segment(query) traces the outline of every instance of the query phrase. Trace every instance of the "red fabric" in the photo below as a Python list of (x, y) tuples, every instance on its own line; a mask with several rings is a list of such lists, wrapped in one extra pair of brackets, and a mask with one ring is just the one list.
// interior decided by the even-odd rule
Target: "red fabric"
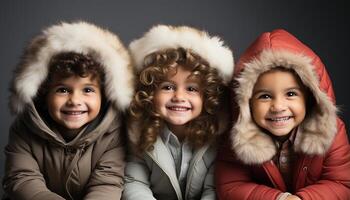
[[(293, 191), (288, 191), (306, 200), (312, 199), (323, 200), (333, 200), (337, 199), (346, 200), (350, 200), (350, 148), (344, 124), (339, 118), (337, 122), (338, 131), (332, 145), (325, 156), (310, 156), (298, 154), (295, 162), (293, 174)], [(215, 176), (218, 198), (224, 200), (245, 200), (252, 199), (257, 200), (276, 199), (281, 192), (286, 192), (286, 187), (279, 171), (272, 161), (265, 162), (263, 165), (247, 165), (243, 164), (236, 159), (230, 141), (228, 137), (223, 139), (223, 143), (220, 147), (216, 163)], [(271, 32), (262, 34), (245, 52), (238, 62), (235, 68), (235, 75), (242, 71), (245, 63), (257, 55), (263, 50), (268, 49), (276, 50), (281, 49), (297, 53), (301, 53), (313, 59), (313, 63), (315, 71), (320, 79), (320, 88), (327, 93), (335, 104), (335, 98), (331, 82), (324, 65), (316, 54), (292, 35), (283, 30), (276, 30)]]
[(243, 63), (249, 62), (253, 58), (259, 54), (262, 50), (269, 49), (276, 50), (280, 49), (289, 51), (298, 54), (302, 54), (308, 57), (313, 59), (313, 64), (315, 67), (315, 71), (320, 79), (320, 86), (321, 90), (325, 91), (335, 104), (335, 98), (333, 88), (328, 73), (327, 73), (324, 65), (320, 59), (310, 48), (305, 45), (292, 35), (286, 31), (281, 29), (270, 32), (264, 33), (253, 42), (250, 46), (243, 54), (239, 60), (235, 67), (235, 74), (239, 73), (244, 68)]
[[(293, 182), (294, 191), (288, 191), (296, 194), (303, 199), (331, 200), (336, 199), (346, 200), (350, 199), (350, 149), (344, 123), (338, 118), (338, 132), (330, 149), (325, 157), (299, 155), (296, 161), (295, 170), (293, 174)], [(229, 199), (242, 200), (252, 199), (257, 200), (276, 199), (281, 192), (286, 192), (284, 183), (281, 175), (273, 162), (267, 162), (259, 166), (248, 166), (243, 164), (236, 160), (229, 144), (227, 143), (221, 146), (217, 159), (215, 173), (218, 197), (223, 200)]]

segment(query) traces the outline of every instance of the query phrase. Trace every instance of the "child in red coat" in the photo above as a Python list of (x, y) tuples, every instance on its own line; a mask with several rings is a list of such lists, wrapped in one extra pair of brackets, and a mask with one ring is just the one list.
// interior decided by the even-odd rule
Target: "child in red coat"
[(306, 199), (350, 199), (350, 147), (343, 122), (336, 115), (335, 99), (330, 79), (321, 60), (314, 52), (289, 33), (283, 30), (276, 30), (271, 32), (262, 34), (248, 49), (241, 58), (236, 69), (234, 81), (236, 85), (234, 97), (239, 109), (237, 120), (229, 135), (230, 141), (223, 145), (218, 156), (216, 166), (216, 183), (219, 199), (275, 199), (279, 200)]

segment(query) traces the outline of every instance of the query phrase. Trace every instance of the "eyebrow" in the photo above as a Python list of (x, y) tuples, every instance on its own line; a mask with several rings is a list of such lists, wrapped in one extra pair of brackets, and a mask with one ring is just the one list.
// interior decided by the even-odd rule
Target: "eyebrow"
[[(69, 85), (62, 83), (54, 83), (56, 84), (52, 84), (51, 87), (57, 87), (61, 86), (66, 87), (71, 87)], [(101, 85), (97, 84), (87, 83), (89, 84), (83, 84), (84, 87), (89, 86), (98, 87)]]
[(253, 89), (253, 95), (257, 94), (258, 93), (269, 93), (270, 91), (266, 89), (261, 89), (254, 91)]
[(84, 86), (90, 86), (99, 87), (101, 85), (99, 84), (84, 84)]
[(52, 83), (48, 86), (53, 87), (63, 86), (66, 87), (66, 85), (61, 83)]
[[(191, 83), (200, 84), (200, 81), (195, 78), (187, 78), (185, 82), (187, 83)], [(174, 81), (168, 79), (161, 81), (160, 85), (161, 84), (166, 83), (176, 84)]]
[(175, 84), (173, 81), (169, 80), (165, 80), (161, 81), (159, 85), (166, 84), (166, 83)]
[[(253, 94), (260, 93), (265, 93), (266, 92), (267, 93), (272, 92), (270, 90), (266, 89), (260, 89), (254, 92), (253, 90)], [(301, 91), (302, 90), (301, 87), (297, 87), (299, 86), (295, 87), (291, 87), (284, 89), (284, 91), (293, 90), (300, 90)]]
[(301, 91), (302, 90), (301, 87), (297, 86), (298, 87), (292, 87), (285, 89), (285, 91), (290, 90), (300, 90)]

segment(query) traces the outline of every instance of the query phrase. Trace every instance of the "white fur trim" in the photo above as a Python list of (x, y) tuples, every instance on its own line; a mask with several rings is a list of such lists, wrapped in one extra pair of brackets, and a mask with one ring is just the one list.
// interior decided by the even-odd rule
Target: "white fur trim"
[(62, 52), (73, 52), (91, 55), (95, 60), (101, 64), (104, 68), (106, 80), (105, 87), (105, 91), (107, 99), (111, 100), (116, 108), (123, 109), (128, 107), (133, 94), (133, 77), (132, 68), (130, 64), (130, 57), (127, 51), (117, 36), (110, 32), (88, 23), (84, 22), (77, 22), (75, 23), (63, 23), (52, 26), (44, 30), (42, 34), (33, 39), (29, 45), (18, 68), (13, 80), (11, 90), (10, 105), (14, 113), (18, 113), (22, 111), (26, 105), (35, 97), (40, 86), (46, 78), (48, 73), (48, 65), (52, 56)]
[(302, 123), (298, 129), (301, 134), (297, 134), (295, 140), (294, 147), (297, 152), (302, 152), (309, 155), (323, 155), (329, 148), (337, 131), (336, 114), (337, 109), (326, 93), (320, 90), (318, 76), (313, 70), (312, 59), (302, 55), (280, 50), (264, 50), (255, 58), (244, 64), (244, 69), (237, 78), (239, 85), (236, 91), (237, 99), (240, 110), (240, 113), (236, 124), (231, 131), (232, 149), (236, 152), (239, 159), (248, 164), (260, 164), (271, 159), (275, 155), (276, 151), (275, 146), (271, 138), (269, 137), (254, 123), (250, 112), (249, 101), (252, 95), (253, 88), (259, 76), (263, 73), (268, 71), (277, 66), (282, 66), (289, 69), (293, 69), (298, 75), (302, 81), (311, 91), (316, 100), (317, 108), (312, 110), (312, 112)]
[(234, 63), (232, 52), (228, 47), (224, 46), (223, 42), (218, 36), (210, 37), (207, 33), (190, 27), (184, 26), (175, 27), (163, 25), (159, 25), (152, 28), (140, 38), (131, 42), (129, 47), (138, 71), (142, 69), (144, 62), (144, 58), (148, 55), (152, 53), (170, 48), (179, 48), (190, 49), (207, 61), (210, 65), (212, 67), (216, 68), (226, 84), (230, 81), (233, 73)]

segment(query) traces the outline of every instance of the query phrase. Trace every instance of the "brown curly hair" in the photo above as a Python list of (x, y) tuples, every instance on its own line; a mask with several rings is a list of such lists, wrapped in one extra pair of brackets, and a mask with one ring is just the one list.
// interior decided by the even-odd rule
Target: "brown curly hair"
[[(40, 110), (45, 110), (46, 104), (46, 96), (49, 91), (51, 82), (55, 79), (65, 79), (74, 76), (78, 76), (83, 78), (87, 77), (91, 75), (91, 80), (97, 80), (101, 88), (103, 88), (104, 83), (105, 79), (103, 67), (89, 55), (85, 55), (80, 53), (72, 52), (64, 52), (57, 54), (52, 57), (49, 63), (49, 71), (46, 79), (41, 85), (38, 91), (37, 96), (35, 99), (35, 103), (36, 107)], [(104, 96), (105, 97), (103, 89), (101, 89), (102, 98), (104, 102)]]
[(136, 93), (131, 103), (129, 110), (131, 117), (131, 122), (135, 121), (139, 122), (141, 134), (137, 145), (138, 151), (142, 152), (152, 150), (157, 137), (164, 126), (164, 121), (156, 110), (153, 101), (156, 90), (159, 86), (167, 77), (169, 71), (176, 70), (177, 66), (181, 65), (186, 69), (191, 71), (191, 76), (199, 77), (203, 98), (203, 109), (201, 114), (195, 119), (186, 124), (187, 138), (192, 146), (196, 148), (202, 146), (206, 143), (214, 139), (218, 129), (218, 121), (216, 113), (219, 107), (223, 94), (225, 91), (223, 81), (217, 70), (209, 66), (208, 62), (190, 50), (186, 50), (182, 48), (170, 49), (153, 53), (147, 56), (144, 60), (144, 67), (142, 71), (137, 74), (139, 79), (136, 85)]

